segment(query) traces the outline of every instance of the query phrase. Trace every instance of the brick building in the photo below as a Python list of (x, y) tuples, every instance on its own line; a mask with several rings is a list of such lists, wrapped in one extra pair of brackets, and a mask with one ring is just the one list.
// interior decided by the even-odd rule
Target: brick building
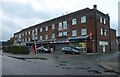
[(120, 51), (120, 36), (118, 36), (116, 37), (117, 45), (117, 50)]
[(103, 52), (110, 51), (111, 44), (110, 37), (110, 18), (108, 14), (105, 14), (97, 10), (97, 5), (95, 5), (94, 4), (93, 9), (86, 8), (69, 14), (56, 18), (53, 19), (48, 21), (42, 22), (44, 23), (37, 24), (28, 28), (22, 30), (14, 34), (14, 36), (15, 42), (14, 40), (15, 45), (27, 45), (31, 48), (34, 48), (34, 45), (32, 44), (36, 43), (37, 47), (42, 45), (45, 47), (53, 48), (56, 52), (60, 52), (61, 48), (67, 46), (72, 46), (79, 47), (83, 48), (85, 52)]

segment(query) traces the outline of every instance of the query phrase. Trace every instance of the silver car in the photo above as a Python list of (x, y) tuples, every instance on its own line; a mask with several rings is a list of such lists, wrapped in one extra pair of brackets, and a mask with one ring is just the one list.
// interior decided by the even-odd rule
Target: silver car
[(37, 52), (42, 53), (51, 53), (51, 51), (50, 50), (43, 47), (39, 47), (38, 49), (37, 47)]
[(63, 47), (62, 49), (62, 53), (66, 54), (66, 53), (79, 54), (80, 54), (80, 50), (74, 47)]

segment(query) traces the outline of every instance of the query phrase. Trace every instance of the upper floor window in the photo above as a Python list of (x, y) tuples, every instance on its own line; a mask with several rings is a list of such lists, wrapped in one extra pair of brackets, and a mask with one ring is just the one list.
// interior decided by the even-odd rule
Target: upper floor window
[(102, 23), (102, 17), (100, 17), (100, 23)]
[(63, 32), (63, 36), (67, 36), (67, 32)]
[(106, 19), (104, 17), (104, 24), (106, 24)]
[(62, 32), (61, 33), (60, 31), (59, 36), (62, 36)]
[(27, 42), (27, 38), (25, 38), (25, 42)]
[(48, 26), (46, 26), (45, 29), (45, 31), (48, 31)]
[(30, 36), (30, 31), (28, 32), (29, 34)]
[(22, 33), (22, 36), (24, 36), (24, 33)]
[(67, 29), (67, 21), (64, 21), (63, 24), (63, 29)]
[(19, 38), (21, 38), (21, 34), (19, 34)]
[(38, 29), (35, 29), (35, 35), (39, 34), (38, 33)]
[(55, 29), (55, 24), (52, 24), (52, 29)]
[(106, 37), (107, 33), (107, 30), (104, 30), (104, 34)]
[(102, 28), (100, 33), (101, 33), (102, 36), (103, 34), (103, 30)]
[(42, 28), (40, 28), (40, 32), (42, 32)]
[(62, 22), (60, 22), (58, 28), (58, 30), (62, 30)]
[(46, 35), (45, 38), (48, 39), (48, 35)]
[(32, 36), (34, 36), (34, 30), (32, 30)]
[(72, 19), (72, 25), (76, 25), (77, 24), (77, 20), (76, 19)]
[(25, 35), (27, 35), (27, 32), (25, 32)]
[(81, 35), (86, 35), (87, 34), (87, 30), (85, 29), (81, 29)]
[(55, 34), (52, 34), (52, 38), (54, 39), (55, 38)]
[(42, 36), (40, 36), (40, 40), (42, 40)]
[(81, 19), (81, 23), (85, 23), (86, 21), (86, 16), (82, 16)]
[(29, 43), (30, 42), (30, 38), (28, 38)]
[(72, 30), (72, 36), (77, 36), (77, 30)]

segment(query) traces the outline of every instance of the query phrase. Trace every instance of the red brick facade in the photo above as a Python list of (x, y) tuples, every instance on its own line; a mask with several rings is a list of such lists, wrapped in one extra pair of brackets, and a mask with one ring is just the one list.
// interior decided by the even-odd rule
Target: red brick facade
[[(93, 9), (86, 8), (63, 16), (50, 20), (36, 25), (22, 30), (21, 31), (14, 34), (15, 42), (15, 44), (28, 44), (33, 43), (33, 37), (32, 33), (35, 33), (35, 29), (37, 29), (36, 40), (35, 40), (38, 46), (40, 46), (40, 44), (44, 44), (51, 45), (51, 43), (54, 47), (54, 50), (57, 51), (57, 49), (61, 48), (65, 46), (78, 46), (83, 47), (85, 48), (85, 52), (103, 52), (110, 51), (111, 44), (110, 39), (110, 19), (108, 14), (105, 14), (97, 10), (97, 5), (96, 7), (95, 4)], [(62, 22), (62, 29), (60, 30), (61, 27), (59, 23)], [(56, 28), (52, 29), (52, 27), (53, 23), (55, 25), (54, 27)], [(46, 30), (46, 25), (48, 28), (47, 32)], [(42, 32), (40, 32), (40, 28), (42, 28)], [(53, 37), (52, 39), (52, 35), (55, 35), (54, 39)], [(40, 36), (42, 36), (42, 40), (41, 41)], [(30, 34), (29, 36), (29, 32), (30, 30)], [(24, 36), (22, 35), (24, 32)], [(59, 48), (56, 46), (60, 46)], [(49, 37), (48, 38), (48, 39), (45, 38)], [(20, 36), (21, 33), (21, 38)], [(74, 23), (73, 21), (74, 19)], [(66, 23), (67, 21), (67, 25)], [(27, 31), (27, 35), (26, 33)], [(33, 31), (34, 29), (34, 32)]]

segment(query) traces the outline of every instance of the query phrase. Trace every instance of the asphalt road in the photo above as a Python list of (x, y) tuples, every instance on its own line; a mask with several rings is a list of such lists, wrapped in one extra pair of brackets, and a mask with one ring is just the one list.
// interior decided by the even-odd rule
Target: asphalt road
[[(8, 57), (2, 57), (2, 74), (5, 75), (74, 75), (89, 74), (93, 74), (95, 73), (90, 73), (82, 69), (78, 71), (75, 69), (79, 69), (80, 68), (73, 69), (75, 70), (70, 70), (69, 68), (63, 69), (65, 67), (60, 68), (55, 67), (57, 66), (54, 67), (55, 66), (50, 66), (49, 63), (43, 63), (45, 62), (38, 63), (25, 61), (21, 60)], [(63, 65), (61, 64), (59, 65), (58, 66), (59, 67), (61, 65)]]
[(97, 63), (97, 59), (103, 56), (104, 55), (80, 55), (64, 54), (40, 54), (45, 56), (49, 59), (45, 60), (37, 59), (29, 59), (23, 60), (7, 57), (3, 56), (2, 59), (2, 74), (5, 75), (105, 75), (114, 74), (116, 73), (110, 72), (105, 72), (106, 70), (98, 65)]

